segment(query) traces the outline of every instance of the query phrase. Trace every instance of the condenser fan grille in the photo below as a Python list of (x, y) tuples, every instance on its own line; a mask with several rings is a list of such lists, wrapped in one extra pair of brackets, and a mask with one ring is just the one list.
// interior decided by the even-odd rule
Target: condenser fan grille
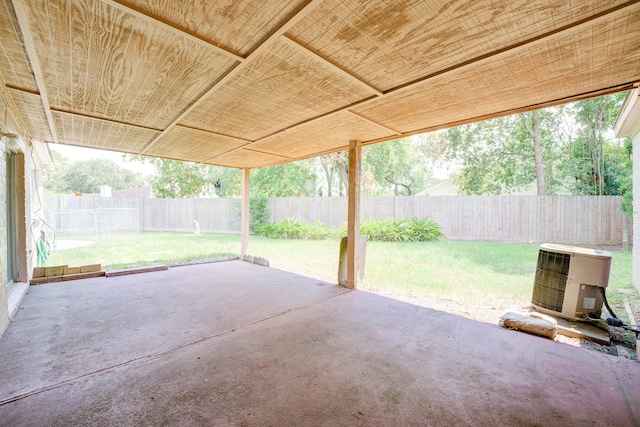
[(540, 307), (559, 312), (562, 312), (565, 289), (568, 276), (571, 255), (567, 254), (540, 250), (537, 265), (532, 298), (532, 303)]

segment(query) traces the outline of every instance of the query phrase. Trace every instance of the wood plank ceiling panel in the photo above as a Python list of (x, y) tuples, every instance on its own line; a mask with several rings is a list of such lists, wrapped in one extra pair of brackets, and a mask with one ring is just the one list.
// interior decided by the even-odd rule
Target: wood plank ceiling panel
[(41, 97), (38, 95), (14, 89), (9, 89), (9, 92), (24, 122), (31, 137), (43, 141), (52, 141), (52, 136), (48, 124)]
[(241, 147), (249, 142), (190, 128), (175, 126), (156, 144), (145, 153), (150, 156), (162, 156), (174, 159), (193, 161), (205, 161), (219, 155)]
[(105, 120), (92, 118), (61, 112), (54, 111), (53, 115), (56, 128), (65, 144), (130, 153), (136, 153), (160, 132), (157, 131)]
[(195, 98), (232, 67), (234, 61), (186, 38), (177, 37), (166, 30), (96, 0), (51, 0), (44, 3), (29, 3), (28, 11), (31, 22), (39, 22), (31, 28), (37, 44), (37, 52), (43, 67), (52, 109), (161, 129), (190, 104)]
[(233, 78), (192, 112), (186, 116), (180, 124), (195, 128), (206, 130), (251, 140), (267, 136), (284, 128), (369, 97), (370, 91), (341, 74), (317, 59), (283, 41), (278, 41), (252, 61), (243, 72)]
[(192, 0), (173, 1), (165, 0), (152, 1), (144, 0), (125, 0), (119, 2), (190, 33), (241, 56), (245, 56), (255, 49), (280, 23), (306, 2), (301, 0), (258, 1), (254, 0), (226, 0), (222, 1)]
[(513, 0), (491, 1), (446, 0), (428, 1), (412, 0), (401, 2), (394, 0), (372, 1), (364, 4), (358, 0), (326, 0), (308, 17), (289, 31), (288, 35), (377, 88), (386, 91), (491, 52), (495, 52), (536, 37), (623, 4), (624, 0), (601, 2), (582, 0), (551, 2), (544, 0)]
[(403, 132), (409, 132), (450, 126), (455, 123), (476, 119), (498, 112), (508, 112), (512, 110), (544, 103), (552, 100), (615, 86), (621, 82), (632, 82), (640, 80), (640, 4), (635, 9), (606, 20), (570, 31), (563, 35), (503, 55), (499, 58), (437, 76), (406, 90), (400, 90), (362, 106), (354, 107), (352, 111)]
[(369, 143), (537, 107), (629, 87), (640, 80), (640, 1), (534, 0), (287, 0), (279, 1), (237, 0), (154, 0), (0, 0), (0, 75), (29, 132), (47, 140), (53, 127), (63, 143), (242, 167), (266, 166), (345, 148), (351, 138)]
[(0, 73), (5, 83), (11, 87), (18, 88), (29, 92), (36, 93), (38, 89), (29, 62), (20, 34), (19, 28), (13, 7), (10, 0), (3, 0), (0, 6), (0, 48)]
[[(350, 113), (346, 111), (313, 121), (256, 142), (248, 146), (252, 150), (269, 153), (291, 158), (300, 158), (311, 157), (315, 154), (340, 150), (348, 146), (348, 141), (356, 139), (365, 140), (373, 140), (386, 137), (392, 137), (394, 132)], [(308, 135), (313, 135), (312, 140)]]
[(275, 155), (253, 151), (246, 149), (240, 149), (217, 157), (207, 163), (229, 167), (244, 168), (266, 167), (291, 161), (290, 159)]

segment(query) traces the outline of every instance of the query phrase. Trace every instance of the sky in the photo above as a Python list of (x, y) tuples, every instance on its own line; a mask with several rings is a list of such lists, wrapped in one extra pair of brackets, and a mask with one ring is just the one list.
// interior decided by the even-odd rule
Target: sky
[(54, 144), (50, 143), (48, 145), (51, 151), (56, 151), (64, 157), (73, 162), (94, 159), (104, 159), (111, 160), (123, 168), (146, 175), (151, 175), (154, 170), (153, 166), (147, 164), (143, 164), (139, 162), (128, 162), (123, 160), (123, 153), (112, 151), (103, 150), (59, 144)]

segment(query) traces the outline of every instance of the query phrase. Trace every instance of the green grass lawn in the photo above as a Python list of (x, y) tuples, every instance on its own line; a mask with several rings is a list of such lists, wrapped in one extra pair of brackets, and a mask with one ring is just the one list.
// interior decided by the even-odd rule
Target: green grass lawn
[[(418, 297), (450, 300), (463, 305), (489, 307), (500, 309), (521, 307), (530, 304), (537, 259), (538, 247), (534, 245), (444, 240), (439, 242), (400, 243), (394, 242), (368, 242), (365, 275), (361, 289), (404, 298)], [(105, 270), (158, 263), (168, 264), (197, 259), (237, 256), (240, 248), (240, 235), (203, 234), (198, 236), (186, 233), (141, 233), (139, 244), (130, 238), (126, 241), (111, 239), (98, 248), (94, 246), (51, 252), (50, 259), (52, 265), (66, 264), (74, 266), (101, 262)], [(268, 258), (271, 266), (333, 283), (337, 282), (339, 244), (338, 240), (274, 240), (252, 235), (248, 253)], [(622, 298), (616, 290), (622, 288), (633, 289), (631, 280), (631, 252), (614, 252), (609, 287), (607, 294), (613, 304), (621, 304)]]
[[(222, 235), (206, 234), (198, 235), (182, 233), (146, 232), (140, 234), (140, 243), (131, 235), (115, 236), (104, 239), (99, 247), (94, 243), (90, 245), (77, 248), (62, 250), (52, 250), (49, 256), (51, 265), (64, 265), (77, 266), (97, 263), (101, 263), (105, 269), (115, 269), (156, 264), (170, 264), (188, 260), (230, 256), (238, 256), (240, 237), (236, 235)], [(86, 240), (81, 235), (73, 240)]]

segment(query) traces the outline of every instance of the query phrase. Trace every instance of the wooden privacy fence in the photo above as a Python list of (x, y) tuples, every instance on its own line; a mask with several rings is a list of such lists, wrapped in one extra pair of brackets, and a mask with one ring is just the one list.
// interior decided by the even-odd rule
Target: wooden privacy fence
[[(620, 209), (622, 198), (615, 196), (593, 197), (589, 196), (399, 196), (367, 196), (361, 198), (361, 218), (405, 218), (416, 216), (432, 218), (439, 223), (447, 238), (463, 240), (574, 242), (616, 244), (632, 240), (631, 222)], [(194, 221), (198, 221), (201, 232), (236, 233), (240, 232), (239, 199), (170, 199), (104, 198), (96, 196), (45, 196), (45, 212), (81, 209), (112, 208), (139, 208), (142, 231), (171, 231), (186, 232), (194, 230)], [(269, 198), (271, 221), (275, 222), (294, 217), (313, 223), (319, 221), (331, 227), (338, 227), (347, 219), (347, 199), (343, 197)]]

